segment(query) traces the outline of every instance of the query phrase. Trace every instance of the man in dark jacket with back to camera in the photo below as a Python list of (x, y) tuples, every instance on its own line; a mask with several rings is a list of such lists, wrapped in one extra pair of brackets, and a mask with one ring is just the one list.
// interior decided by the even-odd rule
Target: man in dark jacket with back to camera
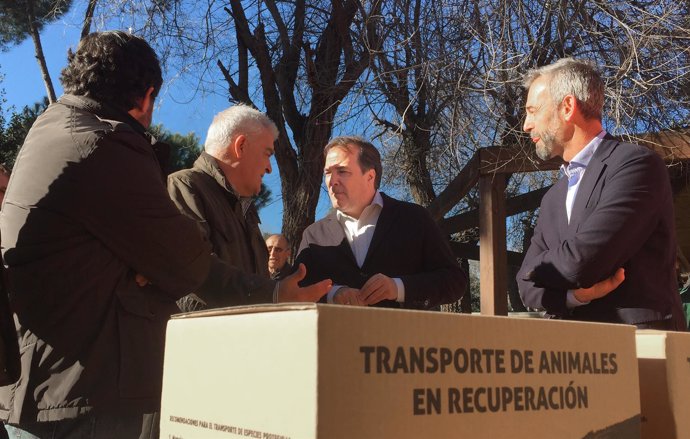
[[(144, 130), (151, 124), (154, 101), (163, 81), (157, 55), (143, 39), (118, 31), (92, 34), (81, 41), (75, 54), (70, 51), (61, 79), (67, 94), (45, 111), (33, 125), (18, 156), (0, 219), (3, 255), (10, 280), (10, 301), (19, 323), (22, 370), (18, 383), (0, 389), (0, 419), (8, 422), (10, 437), (48, 438), (155, 438), (158, 434), (157, 412), (160, 404), (165, 326), (170, 315), (178, 311), (174, 301), (194, 291), (211, 307), (277, 301), (317, 301), (330, 287), (328, 281), (311, 289), (297, 288), (297, 277), (277, 283), (227, 265), (212, 254), (194, 222), (180, 213), (168, 197), (162, 172), (150, 138)], [(149, 280), (143, 288), (137, 284), (137, 273)]]

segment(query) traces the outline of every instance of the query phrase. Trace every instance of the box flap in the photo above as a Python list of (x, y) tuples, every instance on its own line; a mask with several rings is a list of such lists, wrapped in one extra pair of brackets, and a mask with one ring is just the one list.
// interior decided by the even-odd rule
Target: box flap
[(173, 319), (178, 319), (204, 317), (243, 314), (250, 314), (272, 312), (317, 309), (317, 304), (309, 302), (303, 303), (299, 303), (264, 304), (238, 306), (232, 307), (216, 308), (198, 311), (176, 314), (170, 317)]
[(637, 356), (638, 358), (661, 359), (666, 359), (666, 342), (667, 332), (656, 330), (636, 330), (636, 342)]

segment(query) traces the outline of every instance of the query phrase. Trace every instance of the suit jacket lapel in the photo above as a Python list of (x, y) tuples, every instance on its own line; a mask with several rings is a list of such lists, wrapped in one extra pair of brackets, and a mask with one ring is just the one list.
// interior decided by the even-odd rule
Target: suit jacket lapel
[(617, 145), (618, 141), (607, 135), (599, 146), (587, 167), (577, 193), (571, 213), (569, 228), (575, 230), (579, 227), (579, 224), (583, 218), (583, 214), (592, 194), (606, 167), (605, 161), (609, 156), (614, 147)]
[(382, 243), (386, 242), (386, 237), (392, 225), (395, 216), (394, 214), (397, 201), (381, 193), (383, 201), (383, 207), (375, 227), (373, 236), (367, 252), (363, 266), (367, 266), (376, 250)]
[(555, 188), (556, 192), (555, 200), (559, 200), (559, 203), (555, 217), (557, 218), (557, 225), (556, 223), (559, 239), (565, 238), (568, 228), (568, 220), (565, 202), (567, 194), (567, 177), (562, 177), (556, 184)]

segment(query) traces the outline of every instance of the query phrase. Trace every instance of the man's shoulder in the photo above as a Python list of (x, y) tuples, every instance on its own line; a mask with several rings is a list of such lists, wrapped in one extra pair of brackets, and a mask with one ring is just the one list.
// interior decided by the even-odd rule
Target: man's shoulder
[(318, 220), (306, 227), (304, 233), (315, 233), (326, 229), (332, 226), (334, 222), (338, 224), (334, 213), (329, 213), (327, 216), (319, 220)]
[[(149, 149), (150, 145), (144, 137), (137, 133), (126, 123), (101, 118), (96, 114), (85, 109), (57, 102), (49, 106), (46, 110), (35, 122), (26, 139), (26, 143), (30, 145), (37, 143), (41, 148), (48, 137), (54, 145), (60, 145), (64, 148), (73, 148), (75, 153), (83, 158), (94, 152), (98, 147), (110, 144), (124, 145), (131, 149), (145, 148)], [(119, 148), (107, 148), (111, 153), (120, 154), (125, 150)]]
[(625, 161), (636, 158), (649, 160), (663, 162), (657, 153), (650, 148), (637, 143), (627, 142), (616, 138), (607, 139), (608, 142), (601, 145), (606, 149), (610, 149), (610, 157), (615, 161)]
[(211, 177), (201, 169), (194, 167), (180, 170), (170, 174), (168, 177), (168, 181), (169, 185), (180, 185), (187, 186), (191, 188), (195, 188), (204, 185), (210, 185), (213, 181)]
[(338, 245), (344, 236), (344, 232), (334, 213), (329, 213), (327, 216), (311, 224), (304, 230), (302, 242), (307, 245), (312, 243), (325, 246), (332, 245)]
[(103, 137), (116, 130), (114, 121), (110, 121), (99, 118), (97, 115), (85, 109), (74, 107), (59, 102), (51, 104), (37, 120), (36, 126), (60, 126), (69, 130), (69, 133), (74, 140), (85, 139), (95, 139)]
[(410, 217), (416, 218), (423, 217), (431, 217), (428, 211), (425, 207), (415, 203), (399, 200), (382, 193), (383, 204), (383, 208), (391, 211), (396, 215), (404, 214), (403, 218), (410, 219)]
[(113, 134), (128, 133), (136, 133), (136, 131), (126, 122), (99, 116), (96, 109), (91, 104), (96, 104), (89, 99), (79, 96), (65, 95), (57, 102), (50, 105), (44, 114), (49, 118), (49, 121), (54, 121), (68, 119), (71, 133), (74, 137), (85, 136), (93, 136), (102, 137)]

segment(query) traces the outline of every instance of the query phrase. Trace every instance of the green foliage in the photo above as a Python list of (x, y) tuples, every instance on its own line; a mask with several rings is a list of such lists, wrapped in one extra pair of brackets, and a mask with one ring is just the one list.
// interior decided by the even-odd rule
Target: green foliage
[(5, 102), (4, 97), (0, 96), (0, 163), (4, 164), (8, 169), (12, 168), (17, 155), (29, 130), (38, 116), (47, 108), (48, 104), (47, 98), (30, 106), (26, 106), (19, 112), (14, 112), (7, 116), (2, 106)]
[(260, 193), (255, 197), (254, 201), (257, 211), (259, 211), (271, 202), (272, 194), (271, 190), (262, 182), (261, 189)]
[(185, 135), (174, 133), (164, 128), (162, 124), (159, 124), (150, 126), (149, 132), (157, 139), (170, 145), (171, 146), (168, 168), (170, 173), (183, 169), (191, 168), (194, 162), (201, 152), (200, 139), (195, 133), (191, 132)]
[(39, 32), (45, 24), (55, 20), (69, 10), (73, 0), (0, 0), (0, 50), (7, 50), (12, 46), (20, 43), (30, 36), (30, 22), (28, 17), (32, 15), (35, 17), (35, 24)]

